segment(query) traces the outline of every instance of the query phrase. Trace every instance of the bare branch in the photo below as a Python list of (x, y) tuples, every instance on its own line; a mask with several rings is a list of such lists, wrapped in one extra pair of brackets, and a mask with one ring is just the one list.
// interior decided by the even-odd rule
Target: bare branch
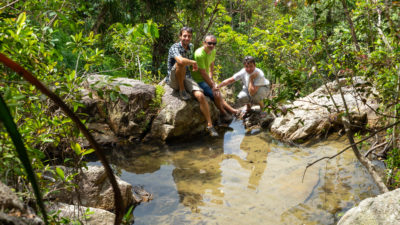
[(389, 142), (384, 142), (371, 148), (364, 154), (364, 157), (366, 157), (373, 151), (382, 146), (383, 146)]
[(8, 4), (0, 8), (0, 11), (10, 6), (11, 6), (19, 1), (20, 0), (15, 0), (15, 1)]

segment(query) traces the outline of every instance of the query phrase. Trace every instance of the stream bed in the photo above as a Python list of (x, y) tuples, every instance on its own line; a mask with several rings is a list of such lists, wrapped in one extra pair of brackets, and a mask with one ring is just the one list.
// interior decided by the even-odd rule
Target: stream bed
[(134, 154), (127, 151), (113, 155), (110, 159), (119, 169), (122, 179), (134, 185), (142, 185), (144, 189), (153, 194), (153, 200), (139, 205), (134, 209), (135, 224), (286, 224), (336, 224), (343, 213), (365, 198), (377, 195), (379, 191), (369, 174), (357, 160), (350, 149), (332, 160), (319, 162), (308, 169), (303, 180), (303, 174), (307, 164), (325, 156), (332, 156), (347, 146), (345, 137), (333, 137), (308, 147), (295, 147), (286, 145), (272, 139), (264, 132), (247, 133), (240, 121), (233, 121), (228, 130), (220, 134), (220, 138), (200, 137), (195, 140), (178, 144), (171, 144), (163, 148)]

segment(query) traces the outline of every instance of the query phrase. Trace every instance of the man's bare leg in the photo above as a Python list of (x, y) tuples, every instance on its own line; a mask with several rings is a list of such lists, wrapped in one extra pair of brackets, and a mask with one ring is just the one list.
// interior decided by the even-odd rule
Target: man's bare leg
[(222, 114), (226, 115), (228, 110), (231, 113), (236, 115), (239, 111), (230, 106), (223, 98), (221, 94), (221, 92), (217, 91), (219, 92), (213, 92), (214, 96), (214, 100), (215, 104)]
[(225, 101), (223, 100), (221, 95), (219, 94), (214, 94), (214, 102), (217, 107), (222, 115), (226, 115), (227, 113), (224, 107), (224, 103)]
[(199, 91), (193, 91), (193, 94), (198, 101), (200, 105), (200, 109), (203, 115), (207, 122), (207, 125), (208, 127), (213, 126), (210, 114), (208, 103), (206, 100), (205, 96), (204, 96), (203, 92)]
[(223, 105), (225, 109), (231, 113), (237, 115), (235, 114), (239, 113), (239, 110), (234, 108), (228, 104), (224, 99), (223, 101)]
[(184, 80), (186, 75), (186, 67), (181, 64), (176, 63), (175, 65), (176, 67), (175, 75), (178, 83), (179, 89), (179, 91), (181, 91), (185, 90), (184, 84)]

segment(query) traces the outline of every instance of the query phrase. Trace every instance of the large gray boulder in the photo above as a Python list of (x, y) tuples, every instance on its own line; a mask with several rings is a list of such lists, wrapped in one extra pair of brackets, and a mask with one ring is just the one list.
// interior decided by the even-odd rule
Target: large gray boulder
[[(156, 139), (164, 141), (182, 137), (183, 138), (192, 137), (202, 132), (204, 132), (207, 125), (203, 115), (200, 110), (200, 105), (194, 97), (187, 101), (180, 100), (176, 91), (175, 91), (168, 85), (164, 85), (165, 92), (162, 98), (162, 103), (163, 107), (156, 117), (153, 121), (151, 126), (151, 130), (149, 134), (146, 138), (149, 139)], [(206, 96), (209, 106), (212, 120), (217, 121), (219, 117), (219, 111), (211, 100)]]
[[(112, 212), (115, 208), (114, 201), (114, 192), (105, 171), (104, 167), (96, 166), (89, 166), (88, 169), (84, 169), (75, 177), (75, 181), (78, 185), (78, 189), (79, 193), (72, 191), (64, 190), (58, 193), (54, 193), (52, 196), (57, 201), (69, 204), (77, 205), (79, 204), (83, 206), (104, 209)], [(124, 206), (127, 207), (138, 204), (133, 194), (132, 185), (122, 180), (118, 177), (116, 177), (117, 182), (121, 192)], [(72, 173), (71, 168), (60, 167), (67, 176)]]
[[(332, 95), (332, 99), (324, 85), (308, 96), (301, 98), (285, 106), (288, 112), (286, 115), (275, 118), (271, 126), (271, 131), (272, 135), (279, 139), (286, 141), (303, 141), (313, 136), (324, 134), (330, 129), (334, 127), (342, 126), (342, 112), (344, 112), (344, 105), (339, 90), (337, 81), (326, 84)], [(369, 97), (365, 94), (360, 94), (352, 85), (348, 85), (345, 79), (341, 79), (340, 82), (346, 103), (355, 122), (359, 125), (368, 124), (370, 128), (378, 126), (378, 117), (374, 111), (378, 108), (379, 104), (373, 97)], [(354, 85), (358, 88), (364, 88), (368, 89), (366, 82), (358, 78), (354, 78)], [(332, 100), (338, 105), (340, 111), (337, 112)]]
[[(79, 183), (81, 194), (81, 201), (83, 206), (98, 208), (111, 211), (115, 209), (114, 200), (114, 193), (111, 184), (108, 179), (105, 171), (104, 167), (91, 166), (86, 170), (85, 168), (79, 176)], [(120, 189), (124, 206), (127, 207), (135, 203), (133, 194), (132, 189), (132, 185), (122, 180), (118, 177), (116, 177), (117, 182)]]
[(382, 194), (372, 198), (368, 198), (360, 202), (360, 204), (346, 212), (344, 216), (339, 220), (338, 225), (396, 225), (400, 223), (400, 189), (396, 189), (396, 190)]
[(124, 137), (129, 137), (133, 139), (139, 139), (146, 131), (148, 124), (157, 111), (156, 107), (152, 106), (153, 100), (156, 94), (154, 86), (146, 84), (140, 81), (127, 78), (112, 78), (108, 76), (100, 75), (89, 75), (84, 85), (87, 88), (82, 91), (83, 96), (82, 101), (86, 106), (85, 112), (86, 112), (90, 115), (89, 119), (93, 118), (92, 122), (102, 122), (102, 118), (107, 122), (110, 128), (117, 136)]
[[(205, 131), (206, 125), (206, 121), (200, 110), (199, 104), (192, 95), (192, 100), (184, 101), (180, 100), (176, 91), (173, 91), (167, 84), (163, 83), (164, 93), (162, 97), (161, 105), (154, 104), (154, 100), (156, 96), (155, 87), (136, 80), (125, 78), (111, 78), (107, 76), (99, 75), (92, 75), (87, 78), (82, 93), (82, 101), (86, 107), (83, 112), (88, 113), (89, 127), (93, 128), (95, 139), (104, 145), (108, 145), (107, 141), (112, 142), (118, 142), (118, 137), (127, 138), (131, 141), (133, 140), (140, 141), (145, 137), (146, 141), (158, 141), (163, 142), (171, 139), (183, 137), (186, 138), (194, 136)], [(217, 121), (219, 117), (219, 111), (211, 100), (207, 98), (209, 104), (211, 117), (213, 121)], [(101, 97), (102, 93), (109, 92), (114, 89), (114, 95), (123, 94), (130, 101), (126, 102), (120, 98), (113, 100), (105, 96)], [(110, 129), (116, 136), (110, 135)], [(106, 125), (107, 127), (100, 125), (101, 123)]]

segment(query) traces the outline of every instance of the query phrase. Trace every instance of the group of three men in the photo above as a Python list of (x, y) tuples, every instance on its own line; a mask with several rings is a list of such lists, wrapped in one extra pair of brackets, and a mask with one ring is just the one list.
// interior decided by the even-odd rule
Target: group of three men
[[(200, 109), (207, 122), (207, 131), (212, 136), (219, 136), (213, 125), (208, 104), (205, 97), (207, 96), (214, 101), (221, 114), (221, 118), (226, 121), (232, 120), (231, 114), (237, 115), (240, 111), (233, 108), (223, 99), (219, 91), (220, 87), (230, 84), (237, 80), (242, 80), (243, 84), (243, 89), (238, 95), (240, 103), (245, 103), (247, 107), (246, 109), (250, 110), (251, 103), (258, 104), (263, 107), (262, 99), (267, 98), (269, 81), (265, 79), (262, 71), (255, 67), (255, 62), (253, 58), (249, 56), (244, 59), (244, 68), (230, 78), (225, 80), (218, 85), (213, 81), (214, 64), (216, 52), (215, 47), (217, 43), (216, 37), (210, 34), (206, 35), (203, 42), (203, 46), (199, 48), (195, 51), (193, 57), (193, 44), (191, 44), (191, 40), (193, 32), (191, 28), (187, 27), (183, 27), (180, 31), (179, 36), (180, 41), (172, 45), (169, 50), (168, 61), (168, 70), (167, 83), (174, 89), (179, 91), (180, 99), (187, 100), (191, 98), (189, 92), (196, 98), (200, 105)], [(192, 67), (192, 74), (189, 67)]]

